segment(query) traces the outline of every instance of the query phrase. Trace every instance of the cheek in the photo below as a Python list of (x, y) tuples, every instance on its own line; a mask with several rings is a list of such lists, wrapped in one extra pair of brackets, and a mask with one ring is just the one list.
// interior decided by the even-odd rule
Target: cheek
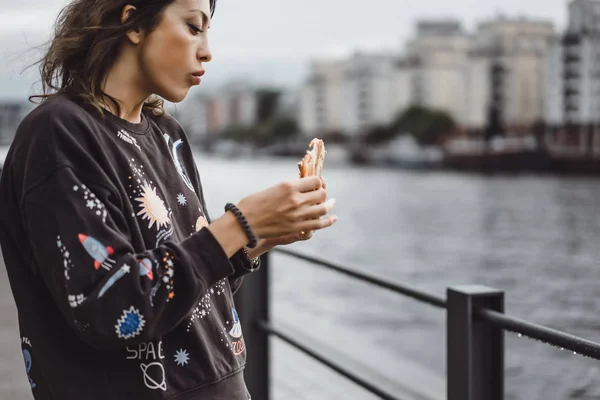
[(185, 35), (175, 33), (167, 36), (156, 37), (154, 41), (149, 43), (142, 55), (142, 62), (148, 74), (154, 79), (159, 78), (163, 79), (167, 76), (173, 78), (177, 76), (180, 78), (182, 73), (192, 72), (190, 69), (191, 46), (190, 41)]

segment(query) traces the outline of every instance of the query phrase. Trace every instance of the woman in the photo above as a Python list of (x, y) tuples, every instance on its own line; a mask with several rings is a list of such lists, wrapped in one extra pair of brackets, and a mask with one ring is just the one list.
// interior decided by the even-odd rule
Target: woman
[(206, 38), (216, 0), (74, 0), (61, 12), (55, 36), (41, 66), (45, 100), (20, 123), (0, 180), (0, 241), (18, 311), (22, 349), (34, 398), (47, 400), (140, 399), (209, 399), (249, 400), (243, 377), (245, 346), (232, 295), (246, 274), (257, 268), (257, 257), (276, 246), (310, 238), (301, 234), (331, 226), (337, 217), (327, 215), (332, 208), (321, 179), (313, 177), (287, 181), (248, 196), (235, 205), (229, 203), (223, 215), (213, 221), (208, 217), (201, 184), (187, 139), (178, 122), (163, 113), (158, 97), (180, 103), (204, 73), (203, 65), (212, 59)]

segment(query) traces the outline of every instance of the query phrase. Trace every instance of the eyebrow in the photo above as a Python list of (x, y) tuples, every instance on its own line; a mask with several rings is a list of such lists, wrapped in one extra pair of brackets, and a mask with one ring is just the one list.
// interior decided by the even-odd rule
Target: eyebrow
[[(208, 24), (210, 21), (210, 17), (203, 11), (199, 9), (192, 9), (188, 11), (190, 12), (202, 15), (203, 25)], [(210, 27), (209, 25), (207, 29), (211, 28)]]

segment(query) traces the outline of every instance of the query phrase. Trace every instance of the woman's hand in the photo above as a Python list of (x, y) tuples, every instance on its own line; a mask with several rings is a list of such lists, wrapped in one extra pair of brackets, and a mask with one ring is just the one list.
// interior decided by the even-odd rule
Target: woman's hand
[[(260, 256), (278, 246), (282, 246), (292, 244), (299, 241), (307, 241), (313, 237), (314, 232), (309, 231), (307, 232), (296, 232), (288, 235), (272, 238), (264, 239), (260, 239), (255, 249), (248, 249), (248, 256), (251, 258), (255, 258)], [(326, 189), (326, 184), (322, 177), (321, 180), (323, 189)]]
[(283, 182), (265, 190), (246, 197), (239, 202), (238, 206), (259, 239), (272, 239), (271, 243), (289, 244), (301, 239), (300, 232), (310, 232), (326, 228), (334, 224), (337, 220), (336, 216), (325, 217), (334, 207), (335, 201), (325, 201), (328, 196), (321, 177), (307, 177)]
[(309, 232), (303, 234), (300, 232), (284, 236), (275, 238), (264, 239), (260, 239), (256, 248), (252, 249), (248, 249), (248, 256), (252, 259), (260, 256), (278, 246), (288, 245), (300, 241), (305, 241), (310, 239), (313, 237), (313, 233)]

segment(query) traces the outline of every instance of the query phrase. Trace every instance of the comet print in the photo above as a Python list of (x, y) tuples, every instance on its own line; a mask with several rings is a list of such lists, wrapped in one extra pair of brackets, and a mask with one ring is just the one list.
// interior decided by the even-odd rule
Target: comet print
[(103, 286), (99, 292), (98, 297), (99, 298), (101, 298), (106, 292), (109, 289), (120, 279), (131, 271), (131, 267), (127, 264), (123, 264), (119, 270), (107, 280), (107, 281)]

